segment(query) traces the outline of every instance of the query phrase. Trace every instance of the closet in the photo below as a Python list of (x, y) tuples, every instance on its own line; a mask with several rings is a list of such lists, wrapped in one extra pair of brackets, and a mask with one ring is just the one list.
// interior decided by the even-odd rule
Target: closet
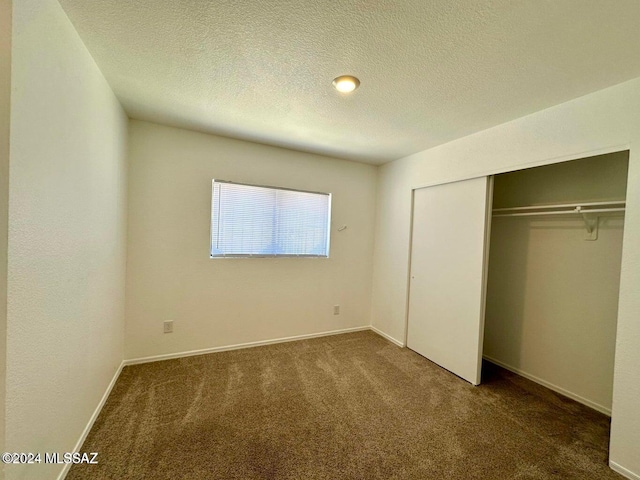
[(482, 357), (606, 413), (610, 413), (628, 159), (626, 151), (413, 190), (413, 203), (407, 335), (407, 346), (471, 383), (480, 384)]
[(628, 161), (627, 151), (501, 174), (494, 177), (494, 184), (483, 352), (486, 359), (610, 415), (613, 383), (613, 373)]

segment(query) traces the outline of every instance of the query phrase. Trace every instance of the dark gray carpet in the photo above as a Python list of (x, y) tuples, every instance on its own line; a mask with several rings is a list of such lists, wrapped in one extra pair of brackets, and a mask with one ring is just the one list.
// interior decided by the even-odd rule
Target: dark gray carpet
[(370, 331), (146, 364), (125, 368), (83, 447), (83, 452), (99, 452), (99, 465), (75, 465), (71, 470), (68, 479), (539, 479), (622, 479), (607, 467), (609, 418), (518, 376), (487, 363), (482, 387), (474, 387), (409, 350), (398, 348)]

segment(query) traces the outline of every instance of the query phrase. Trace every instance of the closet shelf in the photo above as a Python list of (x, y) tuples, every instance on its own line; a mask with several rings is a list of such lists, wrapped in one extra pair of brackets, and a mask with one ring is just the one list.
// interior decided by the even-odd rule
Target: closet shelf
[(608, 202), (595, 202), (583, 203), (543, 205), (514, 207), (493, 209), (494, 216), (518, 216), (571, 214), (594, 213), (621, 212), (625, 211), (625, 201), (610, 201)]
[(596, 202), (531, 206), (514, 207), (493, 209), (493, 217), (545, 216), (548, 215), (581, 215), (584, 221), (589, 240), (593, 240), (597, 239), (598, 216), (602, 214), (613, 213), (623, 213), (625, 210), (626, 201), (610, 201), (608, 202)]

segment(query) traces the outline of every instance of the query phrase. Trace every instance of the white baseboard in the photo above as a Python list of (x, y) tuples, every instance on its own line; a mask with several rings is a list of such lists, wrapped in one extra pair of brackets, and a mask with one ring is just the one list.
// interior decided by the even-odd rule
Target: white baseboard
[(609, 463), (610, 468), (616, 472), (631, 480), (640, 480), (640, 475), (632, 472), (624, 467), (610, 460)]
[(404, 348), (406, 345), (402, 342), (394, 338), (373, 326), (368, 327), (374, 332), (379, 335), (400, 347)]
[[(83, 444), (100, 413), (106, 402), (125, 364), (123, 360), (115, 373), (106, 390), (93, 413), (75, 446), (71, 452), (80, 452)], [(58, 480), (62, 480), (66, 477), (72, 465), (73, 464), (69, 463), (64, 465), (63, 469), (58, 476)]]
[(244, 343), (226, 346), (216, 347), (158, 355), (124, 360), (125, 365), (133, 365), (158, 361), (180, 358), (199, 355), (254, 347), (295, 341), (321, 337), (361, 331), (372, 329), (370, 326), (352, 327), (351, 328), (294, 336), (268, 340)]
[(485, 355), (483, 358), (490, 362), (530, 380), (552, 390), (576, 401), (585, 405), (606, 415), (611, 416), (611, 409), (590, 400), (547, 381), (536, 376), (504, 363), (491, 357)]

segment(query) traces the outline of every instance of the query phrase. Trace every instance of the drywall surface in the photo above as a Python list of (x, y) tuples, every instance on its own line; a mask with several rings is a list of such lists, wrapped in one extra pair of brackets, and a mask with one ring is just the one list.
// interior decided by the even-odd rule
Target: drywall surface
[(492, 225), (484, 342), (484, 356), (569, 392), (577, 399), (601, 411), (609, 412), (611, 408), (623, 225), (621, 218), (601, 219), (597, 241), (584, 241), (585, 227), (581, 218), (572, 219), (543, 217), (494, 218)]
[[(13, 13), (10, 202), (9, 212), (6, 449), (13, 452), (66, 452), (74, 448), (123, 358), (125, 256), (126, 242), (126, 147), (128, 121), (119, 103), (56, 0), (23, 0), (15, 3)], [(55, 478), (62, 465), (8, 465), (7, 478)]]
[[(0, 452), (5, 452), (5, 411), (6, 357), (6, 327), (7, 289), (7, 252), (8, 230), (9, 160), (11, 73), (11, 16), (12, 2), (8, 0), (0, 3)], [(4, 478), (4, 464), (0, 468), (0, 478)]]
[[(134, 358), (280, 338), (369, 325), (370, 321), (374, 211), (377, 167), (136, 121), (130, 123), (129, 224), (127, 275), (126, 358)], [(331, 258), (260, 258), (210, 259), (211, 180), (215, 179), (332, 193)], [(174, 333), (163, 334), (164, 320), (174, 320)], [(341, 305), (340, 315), (333, 315), (333, 305)]]
[(537, 164), (551, 163), (630, 148), (629, 170), (616, 347), (610, 460), (640, 476), (640, 409), (637, 404), (640, 393), (640, 289), (640, 79), (636, 79), (426, 151), (380, 166), (377, 199), (376, 241), (374, 249), (374, 267), (372, 321), (374, 327), (397, 339), (405, 339), (411, 204), (412, 188), (507, 171)]
[[(585, 240), (586, 229), (581, 217), (541, 216), (537, 217), (494, 217), (492, 222), (484, 342), (484, 355), (503, 364), (555, 386), (600, 411), (610, 412), (611, 408), (623, 229), (623, 216), (602, 216), (599, 221), (598, 238), (594, 241)], [(628, 151), (586, 159), (523, 170), (496, 176), (494, 182), (494, 208), (518, 206), (620, 200), (625, 198)]]
[(629, 151), (622, 151), (591, 157), (509, 172), (496, 176), (494, 184), (493, 208), (504, 208), (531, 205), (536, 205), (618, 201), (624, 201), (626, 195)]

